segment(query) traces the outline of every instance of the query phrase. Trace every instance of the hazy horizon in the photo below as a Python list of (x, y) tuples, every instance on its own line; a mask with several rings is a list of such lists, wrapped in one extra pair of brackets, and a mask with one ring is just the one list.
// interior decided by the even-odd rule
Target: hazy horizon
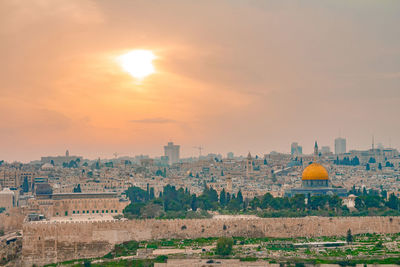
[[(111, 158), (115, 151), (122, 156), (142, 154), (158, 156), (163, 154), (163, 146), (170, 140), (180, 145), (182, 157), (199, 156), (194, 146), (204, 146), (203, 154), (233, 152), (237, 155), (245, 155), (249, 152), (260, 155), (272, 151), (289, 152), (291, 142), (297, 142), (303, 146), (304, 153), (311, 153), (315, 141), (334, 150), (333, 141), (339, 135), (347, 139), (347, 149), (367, 149), (371, 147), (371, 136), (375, 135), (375, 143), (400, 148), (400, 125), (395, 118), (400, 112), (400, 2), (360, 0), (348, 1), (285, 1), (247, 1), (231, 0), (198, 2), (181, 0), (162, 1), (92, 0), (49, 1), (41, 0), (10, 0), (0, 2), (0, 54), (2, 61), (0, 68), (0, 160), (25, 162), (49, 155), (62, 155), (67, 148), (72, 154), (92, 158)], [(156, 57), (153, 62), (156, 72), (140, 80), (136, 79), (123, 70), (117, 60), (119, 56), (137, 49), (151, 50)]]
[[(85, 159), (91, 160), (102, 159), (107, 159), (120, 158), (140, 156), (148, 156), (152, 158), (158, 158), (164, 155), (163, 146), (168, 144), (161, 144), (158, 152), (148, 154), (137, 151), (116, 152), (110, 153), (106, 153), (99, 151), (97, 155), (95, 152), (91, 155), (82, 154), (75, 151), (70, 151), (68, 148), (64, 151), (57, 151), (52, 154), (46, 154), (46, 152), (37, 158), (24, 160), (12, 160), (7, 162), (20, 162), (27, 163), (31, 161), (40, 161), (40, 157), (53, 156), (64, 156), (66, 151), (68, 150), (70, 156), (81, 156)], [(206, 156), (209, 154), (220, 154), (225, 158), (229, 152), (233, 152), (235, 157), (246, 157), (249, 152), (254, 158), (256, 155), (260, 157), (264, 155), (272, 152), (276, 152), (286, 154), (290, 154), (290, 147), (291, 143), (289, 143), (289, 149), (284, 150), (280, 151), (279, 150), (275, 150), (260, 152), (256, 153), (249, 150), (242, 153), (237, 153), (234, 151), (229, 150), (224, 152), (218, 151), (207, 151), (202, 145), (202, 156)], [(199, 158), (199, 152), (198, 147), (194, 146), (188, 147), (184, 146), (180, 146), (180, 153), (182, 159), (187, 158)], [(312, 155), (314, 146), (314, 140), (310, 149), (309, 147), (305, 148), (300, 142), (299, 144), (303, 149), (303, 155)], [(352, 150), (366, 150), (371, 149), (372, 142), (369, 147), (357, 148), (353, 147), (347, 148), (348, 152)], [(334, 152), (334, 144), (331, 145), (327, 144), (318, 144), (320, 150), (324, 146), (329, 146), (333, 154)], [(375, 141), (375, 149), (378, 145), (382, 145), (386, 148), (390, 148), (379, 142), (377, 144)], [(178, 143), (174, 142), (175, 145), (181, 145)], [(114, 154), (117, 153), (117, 156)]]

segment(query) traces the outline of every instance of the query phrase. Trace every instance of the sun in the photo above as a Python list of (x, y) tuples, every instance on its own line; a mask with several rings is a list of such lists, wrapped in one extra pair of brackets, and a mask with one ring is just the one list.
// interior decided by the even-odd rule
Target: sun
[(134, 50), (129, 52), (118, 57), (118, 60), (123, 70), (127, 72), (132, 76), (137, 79), (142, 79), (154, 73), (155, 69), (153, 64), (153, 60), (157, 58), (152, 51), (148, 50)]

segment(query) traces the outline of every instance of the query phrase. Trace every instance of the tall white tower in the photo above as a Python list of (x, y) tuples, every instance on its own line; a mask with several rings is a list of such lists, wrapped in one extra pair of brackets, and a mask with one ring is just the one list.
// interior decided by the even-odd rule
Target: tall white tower
[(169, 163), (170, 164), (178, 163), (180, 158), (180, 146), (178, 145), (174, 145), (174, 143), (172, 142), (168, 142), (167, 146), (164, 146), (164, 155), (168, 157)]
[(335, 154), (342, 154), (346, 153), (346, 139), (340, 137), (335, 139)]

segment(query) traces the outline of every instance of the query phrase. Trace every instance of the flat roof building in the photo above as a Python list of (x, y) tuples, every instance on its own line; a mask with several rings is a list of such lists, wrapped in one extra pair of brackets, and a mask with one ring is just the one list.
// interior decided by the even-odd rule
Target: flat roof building
[(0, 208), (5, 208), (6, 210), (14, 207), (15, 205), (15, 193), (9, 189), (7, 188), (6, 188), (1, 191), (0, 192)]

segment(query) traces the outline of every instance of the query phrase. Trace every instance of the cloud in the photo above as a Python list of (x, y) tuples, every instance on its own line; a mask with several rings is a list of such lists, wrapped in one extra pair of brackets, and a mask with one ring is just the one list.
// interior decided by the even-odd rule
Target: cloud
[(176, 123), (177, 121), (171, 119), (159, 117), (155, 117), (153, 118), (140, 119), (134, 120), (130, 120), (131, 123), (150, 124), (161, 124), (172, 123)]
[(393, 72), (389, 73), (383, 73), (382, 76), (383, 78), (388, 79), (396, 79), (400, 78), (400, 72)]
[(32, 29), (32, 26), (37, 26), (42, 25), (41, 23), (51, 20), (56, 26), (76, 24), (79, 25), (85, 25), (102, 23), (104, 20), (103, 15), (94, 1), (90, 0), (72, 0), (68, 1), (56, 0), (51, 1), (41, 0), (32, 0), (28, 1), (18, 0), (12, 0), (8, 1), (1, 1), (0, 6), (1, 14), (3, 22), (0, 28), (0, 33), (12, 33), (16, 31), (20, 31), (26, 28)]

